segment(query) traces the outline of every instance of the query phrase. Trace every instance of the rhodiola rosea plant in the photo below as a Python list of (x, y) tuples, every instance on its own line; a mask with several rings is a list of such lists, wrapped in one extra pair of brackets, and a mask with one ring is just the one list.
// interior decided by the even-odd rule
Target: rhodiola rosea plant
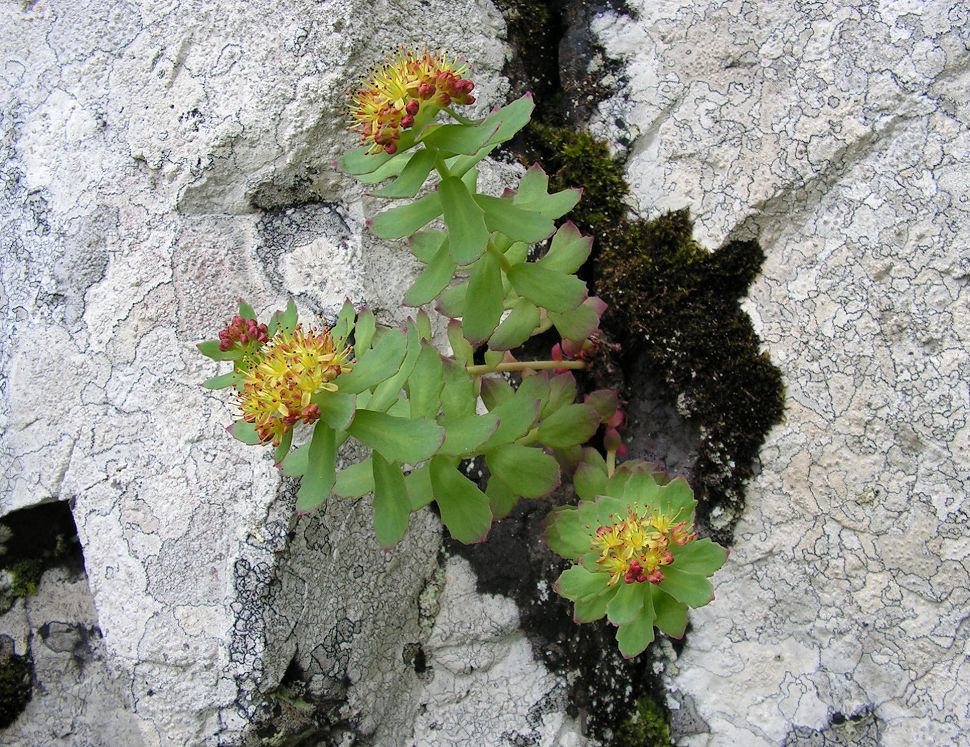
[[(381, 197), (401, 202), (376, 215), (368, 225), (379, 238), (408, 240), (410, 250), (425, 267), (405, 294), (405, 303), (419, 309), (402, 329), (381, 326), (370, 311), (346, 303), (330, 326), (304, 326), (292, 301), (263, 324), (245, 302), (217, 338), (198, 345), (204, 355), (234, 364), (231, 371), (204, 382), (206, 387), (234, 389), (240, 417), (228, 430), (246, 444), (271, 446), (283, 473), (298, 478), (297, 511), (314, 511), (332, 496), (355, 499), (372, 493), (375, 536), (383, 546), (392, 548), (406, 533), (410, 514), (434, 502), (450, 535), (465, 544), (484, 540), (493, 521), (506, 515), (520, 499), (544, 497), (558, 486), (564, 474), (573, 478), (580, 505), (556, 509), (549, 518), (548, 545), (574, 565), (561, 575), (554, 588), (575, 603), (577, 623), (609, 617), (624, 655), (637, 655), (652, 641), (654, 626), (675, 637), (684, 633), (687, 606), (701, 606), (713, 598), (708, 577), (724, 562), (725, 550), (695, 534), (693, 497), (686, 481), (668, 479), (640, 461), (616, 463), (623, 450), (618, 431), (623, 416), (614, 391), (593, 391), (580, 400), (572, 371), (594, 365), (598, 323), (606, 307), (576, 274), (591, 252), (592, 241), (568, 221), (556, 226), (581, 198), (579, 189), (549, 193), (548, 177), (537, 164), (526, 171), (515, 187), (495, 196), (478, 190), (478, 164), (529, 122), (535, 104), (528, 94), (474, 121), (458, 112), (475, 101), (467, 64), (440, 52), (402, 52), (375, 68), (353, 99), (349, 117), (363, 144), (345, 155), (340, 165)], [(517, 360), (511, 351), (536, 335), (552, 330), (560, 337), (549, 360)], [(422, 307), (432, 303), (448, 319), (449, 355), (432, 345), (432, 321)], [(350, 438), (369, 448), (369, 457), (337, 471), (337, 450)], [(461, 471), (463, 461), (482, 456), (490, 472), (484, 490)], [(605, 455), (587, 445), (601, 431)], [(544, 244), (536, 259), (532, 246)]]

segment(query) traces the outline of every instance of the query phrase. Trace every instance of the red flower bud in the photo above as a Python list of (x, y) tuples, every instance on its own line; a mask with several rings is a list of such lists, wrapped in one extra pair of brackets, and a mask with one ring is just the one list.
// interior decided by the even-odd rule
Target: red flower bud
[(394, 155), (397, 151), (397, 147), (395, 143), (391, 142), (384, 145), (384, 151), (390, 155)]
[(407, 129), (413, 126), (414, 122), (414, 117), (407, 113), (401, 120), (400, 124), (403, 129)]
[(420, 102), (416, 99), (411, 99), (408, 103), (405, 108), (407, 113), (413, 117), (418, 113), (420, 106)]
[(424, 82), (419, 85), (418, 92), (419, 99), (428, 100), (435, 94), (435, 87), (432, 83)]

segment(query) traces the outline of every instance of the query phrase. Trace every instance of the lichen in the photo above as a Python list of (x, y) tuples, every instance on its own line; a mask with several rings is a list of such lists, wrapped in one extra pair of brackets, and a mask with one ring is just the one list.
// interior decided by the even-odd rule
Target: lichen
[(570, 216), (579, 227), (595, 237), (593, 279), (596, 291), (612, 307), (603, 319), (609, 334), (627, 349), (645, 353), (649, 373), (666, 384), (680, 413), (698, 424), (701, 438), (695, 472), (699, 482), (700, 512), (716, 539), (729, 542), (743, 502), (743, 489), (769, 429), (781, 419), (785, 394), (780, 371), (771, 363), (739, 302), (760, 270), (765, 257), (757, 241), (731, 241), (711, 252), (692, 239), (693, 224), (687, 209), (667, 213), (651, 220), (628, 217), (627, 188), (622, 165), (610, 157), (607, 146), (587, 133), (536, 125), (533, 140), (553, 174), (551, 180), (556, 189), (584, 186), (583, 198)]

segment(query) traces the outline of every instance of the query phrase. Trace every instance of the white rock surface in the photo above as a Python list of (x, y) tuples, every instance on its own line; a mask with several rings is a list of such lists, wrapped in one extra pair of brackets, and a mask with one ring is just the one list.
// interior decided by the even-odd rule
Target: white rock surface
[[(382, 245), (363, 235), (363, 191), (328, 165), (354, 141), (343, 130), (344, 93), (385, 50), (404, 44), (441, 46), (472, 58), (483, 105), (505, 99), (503, 21), (491, 4), (466, 1), (258, 0), (254, 2), (50, 2), (0, 5), (0, 181), (0, 313), (4, 329), (0, 360), (0, 515), (50, 499), (72, 500), (103, 643), (104, 665), (131, 715), (128, 737), (104, 745), (236, 745), (249, 725), (270, 710), (264, 701), (292, 660), (309, 677), (313, 692), (345, 700), (338, 712), (348, 731), (369, 735), (376, 745), (397, 745), (412, 729), (422, 689), (413, 665), (414, 646), (430, 633), (431, 621), (420, 617), (417, 599), (437, 573), (441, 526), (429, 511), (415, 517), (405, 547), (384, 555), (371, 537), (369, 505), (333, 503), (322, 515), (291, 524), (293, 499), (265, 452), (234, 443), (222, 430), (233, 418), (228, 397), (207, 393), (198, 386), (214, 369), (193, 347), (224, 325), (240, 295), (265, 314), (295, 295), (305, 320), (332, 314), (345, 297), (372, 307), (386, 324), (404, 320), (400, 299), (415, 269), (403, 244)], [(56, 707), (38, 699), (15, 727), (24, 744), (69, 743)], [(546, 713), (537, 729), (556, 731), (560, 722)]]
[[(534, 659), (530, 643), (519, 627), (519, 613), (513, 600), (493, 595), (482, 595), (476, 592), (474, 571), (466, 560), (453, 556), (446, 563), (444, 589), (438, 601), (440, 608), (430, 637), (425, 646), (431, 680), (421, 689), (412, 747), (464, 747), (468, 745), (491, 747), (525, 744), (541, 747), (579, 747), (588, 743), (575, 720), (566, 716), (568, 684)], [(502, 693), (502, 708), (482, 719), (483, 703), (494, 702), (496, 693)]]
[[(608, 52), (626, 63), (628, 89), (602, 106), (598, 130), (616, 136), (615, 118), (625, 119), (634, 137), (627, 169), (642, 214), (690, 205), (700, 240), (715, 247), (730, 237), (759, 236), (768, 258), (746, 305), (787, 385), (786, 418), (763, 447), (761, 474), (751, 482), (731, 558), (715, 579), (717, 600), (691, 616), (694, 627), (668, 681), (673, 701), (681, 703), (680, 736), (684, 745), (874, 744), (964, 745), (970, 730), (970, 672), (966, 615), (970, 594), (968, 371), (970, 243), (970, 100), (970, 13), (965, 3), (943, 0), (920, 2), (721, 3), (682, 0), (668, 3), (633, 2), (639, 20), (601, 15), (595, 28)], [(834, 715), (866, 714), (866, 733), (823, 732)]]

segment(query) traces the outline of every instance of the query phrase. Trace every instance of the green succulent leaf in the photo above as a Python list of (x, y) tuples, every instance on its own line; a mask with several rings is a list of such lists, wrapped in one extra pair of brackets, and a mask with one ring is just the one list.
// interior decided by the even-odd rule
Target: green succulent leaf
[(291, 429), (284, 434), (279, 445), (274, 449), (274, 463), (278, 466), (280, 466), (289, 452), (293, 441), (293, 430)]
[(442, 214), (443, 208), (439, 193), (435, 192), (424, 196), (409, 204), (395, 207), (386, 210), (375, 217), (371, 223), (372, 230), (376, 236), (386, 239), (395, 239), (407, 237), (416, 232), (432, 220)]
[(608, 588), (609, 574), (602, 572), (591, 572), (582, 566), (576, 565), (564, 571), (555, 582), (554, 587), (558, 594), (572, 601), (576, 601), (591, 596), (601, 594)]
[(410, 249), (414, 256), (422, 262), (426, 264), (430, 263), (447, 238), (447, 234), (443, 231), (431, 230), (425, 230), (413, 234), (408, 240)]
[(421, 188), (435, 165), (436, 156), (433, 151), (426, 149), (415, 151), (395, 181), (373, 193), (375, 196), (387, 198), (407, 198), (415, 196)]
[(481, 397), (488, 410), (491, 411), (497, 407), (511, 400), (515, 396), (515, 391), (506, 379), (500, 375), (493, 376), (483, 376), (481, 379)]
[(706, 577), (681, 571), (673, 564), (662, 568), (664, 578), (659, 585), (660, 590), (668, 594), (678, 601), (695, 608), (705, 606), (713, 599), (713, 586)]
[(617, 591), (615, 587), (611, 587), (602, 593), (593, 595), (577, 601), (574, 604), (574, 622), (579, 624), (591, 622), (601, 619), (606, 613), (607, 607), (615, 595)]
[(399, 400), (401, 391), (412, 373), (420, 353), (422, 346), (417, 330), (413, 322), (409, 321), (405, 331), (406, 349), (404, 358), (397, 372), (375, 387), (367, 409), (385, 411)]
[(297, 496), (296, 511), (308, 512), (317, 508), (325, 502), (334, 486), (336, 477), (336, 432), (320, 420), (314, 428), (307, 456), (307, 465)]
[(517, 396), (511, 400), (495, 408), (491, 413), (499, 418), (500, 426), (494, 435), (480, 447), (482, 451), (487, 451), (499, 446), (509, 443), (527, 434), (539, 416), (540, 405), (538, 401)]
[(477, 399), (475, 391), (475, 383), (464, 367), (449, 359), (443, 359), (443, 378), (444, 384), (441, 394), (441, 403), (444, 416), (449, 422), (475, 415)]
[(496, 121), (491, 123), (487, 120), (480, 125), (471, 127), (461, 124), (440, 125), (421, 139), (427, 146), (453, 154), (474, 155), (485, 146), (499, 130), (499, 125)]
[(404, 333), (397, 328), (386, 332), (379, 338), (374, 346), (362, 357), (358, 352), (358, 359), (351, 372), (339, 375), (334, 381), (340, 391), (345, 393), (356, 394), (373, 387), (392, 376), (400, 370), (406, 351), (406, 339)]
[(616, 391), (612, 389), (600, 389), (589, 394), (584, 401), (585, 404), (595, 409), (604, 421), (612, 416), (616, 411), (619, 405), (618, 396)]
[(618, 626), (631, 623), (640, 616), (644, 606), (650, 598), (651, 593), (647, 583), (628, 583), (622, 582), (617, 585), (617, 592), (606, 608), (606, 612), (610, 622)]
[(491, 473), (498, 476), (517, 494), (527, 498), (537, 498), (546, 495), (558, 486), (560, 481), (560, 469), (555, 459), (539, 449), (515, 444), (507, 444), (496, 448), (486, 453), (486, 463)]
[(414, 464), (427, 459), (439, 449), (444, 439), (444, 429), (433, 423), (423, 420), (413, 420), (389, 415), (381, 412), (359, 409), (348, 430), (349, 434), (382, 455), (387, 461)]
[(424, 309), (419, 309), (416, 315), (415, 322), (421, 341), (429, 341), (434, 337), (434, 332), (430, 316)]
[(416, 307), (430, 302), (441, 293), (453, 278), (457, 266), (451, 257), (448, 242), (444, 241), (437, 252), (405, 294), (404, 301), (405, 305)]
[(373, 502), (375, 534), (380, 545), (385, 548), (391, 548), (403, 538), (407, 530), (411, 510), (404, 478), (398, 464), (385, 460), (377, 451), (372, 454), (373, 466), (374, 494)]
[(489, 499), (490, 508), (494, 519), (501, 519), (508, 515), (518, 501), (519, 497), (508, 485), (493, 473), (489, 478), (485, 492)]
[(449, 249), (453, 259), (459, 265), (467, 265), (479, 258), (486, 249), (489, 233), (482, 210), (475, 201), (464, 183), (458, 177), (448, 177), (439, 183), (438, 192), (444, 216), (444, 220), (449, 232)]
[(565, 312), (574, 309), (587, 298), (586, 284), (575, 276), (548, 269), (536, 263), (525, 263), (511, 267), (507, 275), (516, 292), (539, 306), (550, 311)]
[(443, 315), (455, 319), (464, 315), (467, 304), (468, 283), (464, 282), (448, 288), (439, 296), (438, 301), (437, 310)]
[(528, 243), (542, 241), (554, 233), (555, 226), (552, 220), (539, 213), (515, 206), (511, 200), (484, 195), (475, 195), (475, 201), (484, 212), (485, 222), (489, 230), (501, 233), (513, 240)]
[(608, 306), (597, 297), (589, 297), (575, 309), (565, 312), (549, 312), (549, 317), (562, 338), (577, 341), (585, 340), (599, 328), (601, 316)]
[(432, 420), (436, 418), (440, 404), (440, 395), (443, 384), (443, 366), (440, 353), (430, 344), (423, 343), (418, 358), (407, 385), (412, 417)]
[(497, 417), (491, 414), (481, 415), (476, 414), (453, 421), (444, 423), (446, 434), (445, 440), (440, 450), (441, 454), (448, 456), (462, 456), (472, 452), (494, 434), (500, 425)]
[(473, 264), (469, 280), (468, 293), (473, 302), (467, 305), (462, 321), (462, 325), (465, 337), (473, 344), (477, 344), (488, 338), (496, 328), (502, 315), (504, 294), (502, 283), (502, 274), (497, 260), (491, 251), (487, 251), (480, 259)]
[(644, 651), (654, 639), (654, 618), (652, 609), (648, 610), (645, 609), (643, 614), (631, 622), (618, 628), (616, 635), (616, 639), (619, 645), (619, 649), (622, 655), (627, 658), (635, 657)]
[(693, 521), (694, 511), (696, 504), (691, 487), (684, 478), (680, 477), (663, 486), (660, 490), (660, 507), (664, 514), (671, 516), (675, 516), (680, 520)]
[(452, 356), (455, 362), (461, 366), (465, 366), (472, 362), (474, 350), (467, 340), (467, 336), (464, 332), (462, 323), (455, 321), (448, 323), (447, 332), (447, 336), (452, 349)]
[(412, 511), (416, 511), (432, 502), (434, 495), (430, 477), (430, 463), (427, 463), (419, 468), (411, 471), (405, 478), (405, 482), (408, 498)]
[(382, 152), (373, 155), (369, 154), (370, 146), (361, 146), (346, 153), (341, 160), (341, 166), (348, 173), (354, 175), (368, 174), (375, 171), (392, 159), (392, 155)]
[(591, 530), (586, 529), (581, 522), (578, 510), (574, 506), (558, 508), (551, 512), (547, 518), (546, 541), (549, 547), (560, 556), (569, 560), (575, 561), (591, 550)]
[(492, 517), (488, 497), (472, 482), (458, 471), (452, 459), (438, 456), (430, 461), (430, 476), (435, 498), (439, 508), (442, 521), (453, 538), (465, 544), (473, 544), (484, 540), (491, 525)]
[(310, 400), (319, 407), (322, 420), (335, 430), (340, 431), (346, 430), (353, 418), (356, 410), (357, 398), (353, 395), (342, 392), (335, 392), (321, 391), (314, 395)]
[(291, 298), (287, 304), (279, 320), (279, 330), (286, 333), (291, 333), (295, 328), (298, 321), (298, 311), (296, 306)]
[(236, 347), (227, 351), (222, 351), (219, 349), (220, 343), (218, 340), (208, 340), (197, 344), (197, 348), (201, 354), (213, 360), (217, 361), (238, 360), (242, 355), (242, 351)]
[(216, 390), (233, 386), (241, 382), (242, 378), (238, 372), (233, 371), (225, 374), (207, 379), (202, 386), (207, 389)]
[(346, 498), (358, 498), (374, 491), (373, 461), (370, 456), (362, 461), (344, 468), (337, 473), (333, 491), (336, 495)]
[(615, 524), (626, 516), (628, 507), (625, 501), (611, 496), (600, 496), (595, 503), (596, 511), (596, 516), (598, 524), (602, 526), (607, 526)]
[(358, 362), (366, 355), (376, 334), (376, 320), (373, 312), (369, 309), (363, 309), (357, 316), (354, 333), (354, 352)]
[(354, 307), (348, 299), (344, 303), (331, 330), (331, 334), (336, 347), (341, 348), (345, 345), (351, 333), (354, 329), (356, 317), (356, 311)]
[(496, 351), (510, 350), (521, 345), (532, 336), (539, 326), (540, 320), (539, 309), (531, 302), (523, 298), (517, 301), (489, 339), (489, 347)]
[(240, 298), (238, 306), (238, 314), (245, 320), (256, 320), (257, 317), (251, 305)]
[(593, 241), (592, 237), (583, 236), (577, 227), (570, 220), (559, 228), (554, 236), (546, 255), (539, 260), (538, 264), (548, 269), (568, 274), (576, 273), (587, 260), (591, 252)]
[(281, 464), (281, 468), (284, 475), (291, 477), (302, 477), (305, 473), (307, 468), (308, 456), (310, 444), (306, 443), (290, 452), (286, 455)]
[(242, 420), (235, 422), (230, 426), (229, 431), (233, 437), (247, 445), (257, 445), (261, 443), (260, 439), (253, 424)]
[(727, 558), (727, 551), (719, 545), (706, 538), (692, 541), (684, 545), (671, 545), (670, 550), (674, 557), (674, 563), (679, 572), (706, 576), (710, 576), (722, 567)]
[(587, 463), (582, 463), (577, 468), (573, 477), (574, 488), (578, 496), (587, 501), (592, 501), (599, 495), (604, 494), (608, 478), (605, 468), (601, 468)]
[(594, 409), (581, 404), (575, 404), (564, 407), (543, 420), (538, 429), (538, 440), (547, 446), (560, 448), (585, 443), (594, 435), (600, 424), (599, 414)]
[(661, 631), (674, 638), (681, 639), (684, 633), (688, 622), (687, 606), (679, 602), (651, 583), (652, 591), (653, 605), (656, 616), (655, 624)]
[(531, 115), (535, 107), (534, 101), (531, 93), (526, 93), (525, 95), (501, 108), (489, 116), (482, 126), (486, 127), (494, 123), (498, 123), (498, 129), (493, 135), (490, 142), (496, 144), (504, 142), (510, 139), (530, 121)]
[(355, 175), (356, 180), (364, 184), (376, 184), (399, 175), (409, 162), (415, 151), (409, 151), (407, 152), (400, 152), (384, 161), (384, 163), (368, 173)]
[(582, 194), (582, 189), (569, 189), (550, 195), (548, 191), (548, 177), (538, 164), (534, 164), (526, 173), (520, 182), (513, 202), (520, 207), (538, 212), (552, 219), (556, 219), (569, 212), (578, 202)]
[(564, 372), (556, 375), (549, 379), (549, 394), (543, 405), (542, 412), (543, 418), (547, 418), (567, 405), (571, 404), (576, 400), (577, 388), (575, 377), (569, 372)]

